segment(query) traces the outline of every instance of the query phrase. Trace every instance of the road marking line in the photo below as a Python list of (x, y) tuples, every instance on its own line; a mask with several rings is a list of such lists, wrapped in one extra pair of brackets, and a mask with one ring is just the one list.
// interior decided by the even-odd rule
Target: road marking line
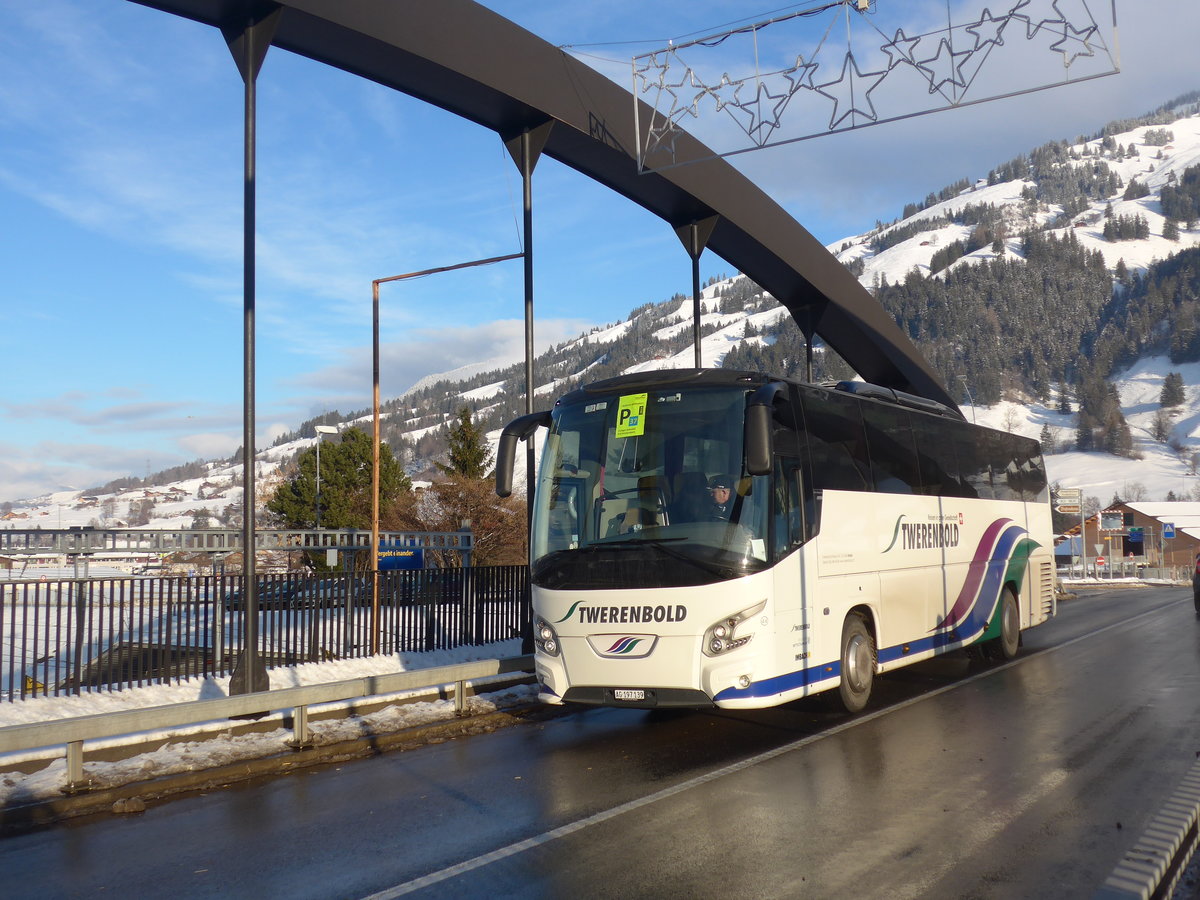
[(669, 798), (686, 791), (747, 769), (921, 702), (1035, 659), (1044, 654), (1054, 652), (1122, 626), (1130, 625), (1173, 604), (1167, 603), (1133, 617), (1078, 636), (1063, 643), (1010, 661), (885, 708), (857, 717), (825, 730), (650, 794), (495, 850), (370, 895), (362, 900), (392, 900), (511, 857)]

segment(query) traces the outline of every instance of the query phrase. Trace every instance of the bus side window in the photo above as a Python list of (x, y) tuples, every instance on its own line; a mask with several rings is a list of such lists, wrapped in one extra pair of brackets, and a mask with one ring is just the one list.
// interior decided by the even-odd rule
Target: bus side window
[(983, 499), (993, 499), (989, 459), (986, 447), (981, 445), (969, 425), (965, 423), (950, 423), (949, 433), (954, 447), (959, 474), (963, 489), (962, 496)]
[(931, 496), (960, 497), (967, 496), (958, 478), (958, 471), (953, 444), (947, 440), (945, 420), (915, 412), (911, 418), (919, 459), (920, 480), (918, 493)]
[(870, 454), (874, 489), (879, 492), (890, 493), (913, 493), (920, 482), (920, 477), (908, 411), (876, 402), (863, 402), (863, 416)]
[(775, 462), (774, 482), (775, 486), (772, 539), (774, 558), (778, 559), (804, 543), (812, 532), (814, 511), (812, 503), (804, 501), (802, 468), (799, 458), (777, 458)]
[(816, 491), (827, 489), (837, 490), (866, 491), (871, 489), (870, 464), (859, 401), (827, 391), (802, 389), (804, 426), (808, 437), (812, 489)]
[(983, 446), (991, 464), (992, 482), (994, 500), (1021, 500), (1021, 494), (1019, 486), (1020, 474), (1017, 470), (1014, 435), (1002, 432), (989, 432), (984, 435)]

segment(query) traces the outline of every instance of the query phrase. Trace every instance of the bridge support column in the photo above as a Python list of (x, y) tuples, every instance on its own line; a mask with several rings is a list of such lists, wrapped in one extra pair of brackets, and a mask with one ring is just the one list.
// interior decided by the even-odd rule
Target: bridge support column
[[(525, 414), (533, 413), (534, 376), (533, 367), (534, 346), (533, 223), (532, 202), (532, 175), (554, 124), (552, 119), (534, 127), (525, 127), (520, 133), (505, 139), (505, 146), (522, 174), (523, 190), (524, 313), (525, 337)], [(534, 440), (527, 441), (526, 462), (527, 535), (531, 532), (532, 500), (536, 476)], [(522, 627), (522, 653), (528, 653), (533, 651), (532, 622), (527, 622)]]
[(675, 232), (683, 244), (691, 259), (692, 277), (694, 361), (697, 369), (702, 368), (701, 338), (700, 329), (701, 312), (699, 274), (699, 260), (705, 248), (719, 217), (715, 215), (702, 220), (694, 221), (674, 228)]
[(222, 28), (222, 32), (244, 82), (244, 214), (243, 218), (244, 276), (243, 352), (244, 368), (243, 467), (243, 548), (245, 647), (238, 660), (230, 685), (230, 695), (269, 690), (269, 678), (258, 648), (258, 611), (255, 556), (255, 226), (256, 80), (280, 18), (282, 8), (275, 4), (247, 0)]

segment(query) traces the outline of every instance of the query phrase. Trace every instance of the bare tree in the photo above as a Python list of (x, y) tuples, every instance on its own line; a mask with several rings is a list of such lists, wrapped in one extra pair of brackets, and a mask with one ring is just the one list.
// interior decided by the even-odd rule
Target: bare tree
[(1148, 491), (1144, 483), (1137, 481), (1132, 482), (1127, 482), (1124, 489), (1124, 497), (1127, 502), (1132, 502), (1145, 501), (1148, 497)]
[[(426, 490), (402, 496), (396, 512), (383, 523), (386, 529), (449, 532), (460, 530), (464, 521), (469, 521), (473, 536), (473, 565), (517, 565), (527, 563), (526, 518), (524, 501), (515, 497), (500, 499), (495, 495), (494, 483), (489, 480), (455, 477), (443, 482), (436, 483)], [(437, 560), (442, 566), (454, 566), (460, 564), (457, 554), (450, 553)]]

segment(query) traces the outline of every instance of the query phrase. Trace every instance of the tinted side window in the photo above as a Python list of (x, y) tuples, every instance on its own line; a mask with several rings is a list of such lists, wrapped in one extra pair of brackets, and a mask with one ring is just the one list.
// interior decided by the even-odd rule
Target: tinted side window
[(1015, 447), (1016, 465), (1019, 476), (1015, 483), (1020, 499), (1027, 501), (1048, 500), (1047, 477), (1039, 445), (1031, 439), (1017, 438)]
[(954, 448), (962, 490), (962, 496), (972, 498), (993, 499), (990, 461), (983, 430), (975, 430), (965, 423), (950, 422), (949, 427), (949, 434)]
[(920, 482), (920, 478), (909, 413), (904, 409), (875, 402), (863, 402), (862, 411), (870, 455), (874, 489), (879, 492), (894, 493), (916, 493)]
[(1015, 453), (1015, 437), (1009, 433), (989, 431), (985, 433), (985, 441), (991, 466), (994, 498), (998, 500), (1022, 500), (1019, 484), (1021, 478)]
[(830, 391), (801, 388), (804, 424), (808, 433), (813, 490), (827, 489), (861, 491), (871, 490), (871, 472), (859, 402), (849, 397)]
[(953, 421), (922, 414), (915, 413), (911, 417), (917, 447), (921, 480), (919, 493), (934, 496), (959, 497), (967, 496), (958, 476), (958, 467), (953, 443), (949, 438), (948, 431)]

